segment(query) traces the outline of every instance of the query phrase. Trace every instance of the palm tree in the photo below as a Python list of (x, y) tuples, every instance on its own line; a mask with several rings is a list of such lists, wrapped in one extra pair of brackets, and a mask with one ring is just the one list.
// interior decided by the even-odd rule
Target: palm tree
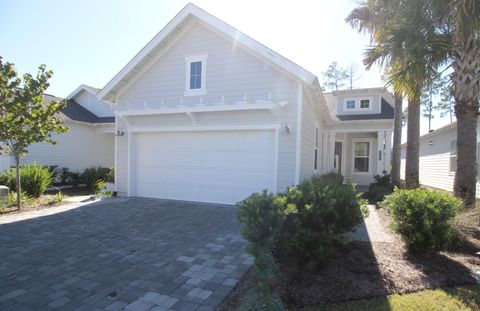
[(401, 141), (402, 129), (403, 99), (402, 95), (397, 93), (394, 97), (394, 131), (393, 140), (392, 163), (391, 176), (393, 186), (399, 186), (400, 184), (401, 155)]
[[(405, 1), (397, 0), (388, 1), (375, 0), (368, 0), (358, 8), (354, 9), (346, 19), (351, 25), (361, 31), (370, 32), (373, 45), (365, 54), (364, 63), (369, 70), (376, 62), (387, 68), (387, 83), (393, 85), (394, 91), (396, 95), (404, 94), (408, 100), (407, 148), (405, 181), (408, 189), (419, 187), (419, 146), (420, 112), (420, 99), (424, 82), (436, 73), (437, 68), (444, 60), (443, 54), (436, 52), (437, 45), (442, 41), (437, 38), (436, 30), (423, 9), (424, 0), (416, 0)], [(400, 123), (395, 121), (395, 125)]]
[(477, 123), (479, 107), (480, 87), (480, 0), (446, 0), (447, 25), (451, 25), (451, 42), (452, 46), (451, 53), (452, 65), (454, 72), (451, 76), (454, 88), (455, 110), (457, 121), (457, 168), (454, 183), (454, 194), (462, 199), (467, 207), (475, 207), (476, 191), (477, 165), (476, 151), (477, 141)]
[[(383, 27), (386, 24), (388, 12), (385, 6), (381, 7), (377, 5), (374, 1), (367, 2), (352, 11), (346, 19), (346, 21), (360, 32), (366, 32), (370, 33), (372, 42), (376, 42), (381, 40)], [(401, 153), (401, 139), (403, 123), (402, 116), (403, 118), (403, 97), (401, 93), (395, 93), (394, 96), (395, 100), (394, 109), (394, 122), (393, 145), (392, 159), (391, 172), (392, 184), (397, 186), (400, 185)]]

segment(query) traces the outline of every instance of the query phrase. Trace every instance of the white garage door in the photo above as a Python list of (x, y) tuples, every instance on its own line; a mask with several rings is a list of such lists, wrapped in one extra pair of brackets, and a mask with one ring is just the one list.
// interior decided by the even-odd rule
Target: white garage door
[(265, 189), (274, 190), (275, 176), (275, 135), (273, 130), (246, 131), (173, 132), (163, 133), (140, 133), (136, 135), (134, 159), (132, 174), (135, 181), (133, 192), (138, 196), (215, 203), (233, 204), (243, 199), (252, 193)]

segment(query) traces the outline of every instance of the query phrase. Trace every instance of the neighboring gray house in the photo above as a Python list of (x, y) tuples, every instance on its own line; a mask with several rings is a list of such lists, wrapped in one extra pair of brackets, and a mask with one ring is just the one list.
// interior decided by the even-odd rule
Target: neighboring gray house
[[(392, 95), (383, 88), (338, 91), (330, 94), (323, 94), (317, 77), (313, 74), (192, 4), (188, 4), (98, 93), (85, 87), (70, 97), (101, 118), (110, 116), (107, 106), (115, 113), (114, 126), (97, 126), (95, 122), (88, 124), (88, 129), (109, 141), (115, 151), (105, 151), (104, 155), (110, 154), (115, 166), (115, 187), (119, 195), (233, 204), (255, 192), (265, 189), (274, 192), (282, 191), (314, 175), (335, 171), (344, 174), (347, 180), (367, 186), (376, 174), (389, 170), (393, 120)], [(96, 159), (97, 147), (78, 142), (75, 147), (87, 151)]]
[[(27, 155), (20, 160), (22, 164), (36, 162), (42, 165), (66, 167), (73, 171), (81, 171), (90, 166), (114, 167), (114, 128), (115, 120), (114, 113), (109, 104), (96, 100), (96, 94), (99, 90), (86, 85), (82, 85), (66, 98), (67, 105), (62, 111), (60, 115), (64, 120), (64, 125), (70, 129), (66, 134), (54, 134), (53, 138), (58, 144), (38, 143), (29, 146)], [(14, 161), (9, 155), (0, 155), (0, 171), (14, 165)], [(45, 95), (44, 100), (48, 102), (54, 100), (60, 101), (64, 99), (49, 95)]]
[[(419, 176), (420, 184), (429, 187), (447, 191), (453, 192), (453, 187), (456, 168), (456, 151), (457, 129), (457, 123), (454, 122), (424, 135), (420, 136), (420, 149)], [(405, 169), (406, 144), (402, 144), (401, 171), (401, 178), (404, 179)], [(476, 193), (477, 198), (480, 197), (480, 183), (477, 180)], [(477, 158), (480, 153), (480, 142), (477, 142)], [(480, 129), (477, 124), (477, 135), (480, 135)]]

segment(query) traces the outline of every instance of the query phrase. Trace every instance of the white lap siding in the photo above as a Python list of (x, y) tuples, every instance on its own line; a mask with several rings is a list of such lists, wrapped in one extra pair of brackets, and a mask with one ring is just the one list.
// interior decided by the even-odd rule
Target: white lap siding
[[(450, 172), (450, 147), (451, 141), (456, 140), (456, 126), (444, 130), (440, 130), (437, 133), (433, 132), (425, 136), (420, 138), (420, 151), (419, 174), (420, 184), (426, 186), (443, 190), (453, 192), (454, 179), (455, 175), (453, 172)], [(401, 169), (401, 178), (405, 179), (405, 168), (406, 146), (402, 146)], [(477, 182), (477, 197), (480, 197), (480, 183)]]
[(42, 165), (54, 166), (55, 165), (61, 168), (66, 167), (73, 171), (81, 171), (90, 166), (114, 167), (114, 137), (113, 133), (98, 133), (97, 128), (91, 125), (69, 122), (64, 124), (70, 128), (69, 132), (62, 134), (54, 134), (53, 139), (58, 143), (54, 145), (47, 143), (37, 143), (28, 147), (28, 152), (26, 156), (22, 158), (21, 162), (25, 164), (28, 163), (36, 162)]

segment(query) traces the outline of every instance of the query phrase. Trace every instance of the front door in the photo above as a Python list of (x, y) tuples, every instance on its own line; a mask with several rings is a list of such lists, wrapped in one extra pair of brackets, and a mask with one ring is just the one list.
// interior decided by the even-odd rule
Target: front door
[(336, 141), (335, 144), (335, 149), (334, 166), (335, 173), (342, 174), (342, 162), (343, 146), (343, 142)]

